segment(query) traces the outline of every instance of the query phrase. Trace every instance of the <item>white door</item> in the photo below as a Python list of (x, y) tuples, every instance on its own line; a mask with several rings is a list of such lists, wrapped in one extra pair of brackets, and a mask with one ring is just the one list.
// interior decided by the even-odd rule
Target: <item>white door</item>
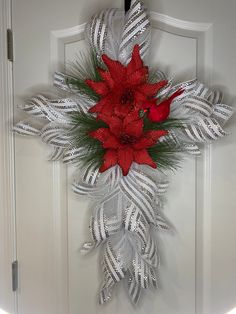
[[(99, 252), (82, 257), (78, 249), (88, 238), (89, 210), (87, 201), (74, 196), (70, 187), (75, 169), (60, 164), (47, 161), (48, 149), (37, 139), (15, 137), (15, 149), (17, 234), (17, 256), (19, 267), (18, 314), (84, 314), (107, 313), (126, 314), (130, 313), (189, 314), (197, 313), (214, 314), (225, 314), (236, 306), (235, 294), (236, 290), (236, 273), (235, 269), (236, 253), (234, 246), (236, 213), (235, 209), (236, 199), (235, 189), (236, 183), (236, 149), (235, 145), (236, 133), (236, 117), (229, 122), (230, 136), (210, 146), (203, 148), (203, 155), (197, 161), (193, 158), (186, 159), (181, 170), (170, 178), (171, 184), (168, 192), (165, 213), (175, 228), (173, 234), (160, 234), (161, 267), (160, 272), (160, 289), (145, 296), (136, 309), (131, 305), (121, 284), (115, 293), (112, 302), (102, 307), (98, 305), (97, 298), (100, 276)], [(150, 0), (145, 2), (152, 14), (153, 31), (151, 63), (170, 74), (176, 76), (176, 81), (194, 78), (196, 75), (207, 84), (219, 86), (225, 93), (227, 103), (232, 104), (235, 97), (235, 75), (236, 69), (235, 56), (236, 2), (215, 0), (195, 1)], [(40, 92), (49, 93), (52, 82), (52, 74), (54, 70), (62, 70), (66, 65), (68, 60), (74, 60), (75, 56), (85, 45), (83, 38), (82, 24), (86, 22), (92, 14), (107, 7), (122, 7), (123, 1), (96, 0), (42, 1), (13, 0), (13, 23), (15, 56), (14, 67), (14, 83), (15, 105), (21, 103), (28, 97)], [(16, 112), (16, 117), (18, 121), (20, 113)]]

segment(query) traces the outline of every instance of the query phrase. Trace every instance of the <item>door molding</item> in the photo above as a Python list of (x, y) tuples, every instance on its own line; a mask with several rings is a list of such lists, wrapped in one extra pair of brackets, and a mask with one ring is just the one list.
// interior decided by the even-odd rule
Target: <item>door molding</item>
[[(211, 312), (210, 299), (211, 301), (211, 219), (212, 215), (211, 196), (211, 164), (212, 156), (211, 145), (207, 144), (202, 152), (202, 158), (198, 158), (195, 164), (196, 192), (195, 201), (195, 261), (195, 313), (207, 314)], [(151, 19), (153, 27), (172, 34), (189, 38), (196, 39), (196, 51), (197, 65), (196, 70), (198, 79), (202, 81), (207, 85), (211, 85), (213, 64), (213, 23), (203, 23), (187, 21), (174, 18), (170, 16), (154, 12), (151, 12)]]
[[(195, 215), (196, 219), (195, 224), (195, 313), (207, 314), (211, 312), (210, 299), (211, 301), (211, 219), (212, 215), (211, 204), (211, 160), (212, 158), (211, 145), (207, 144), (202, 153), (202, 158), (196, 159), (195, 166), (195, 184), (196, 188), (195, 205)], [(176, 35), (196, 39), (197, 74), (197, 78), (209, 86), (212, 81), (213, 57), (213, 23), (202, 23), (186, 21), (174, 18), (170, 16), (151, 11), (151, 19), (153, 27), (166, 32)]]
[[(69, 290), (68, 247), (68, 228), (67, 209), (68, 211), (67, 202), (67, 197), (68, 189), (64, 187), (68, 184), (67, 175), (67, 167), (58, 161), (53, 163), (53, 233), (54, 241), (53, 245), (54, 273), (57, 300), (57, 313), (60, 314), (69, 313)], [(74, 27), (60, 30), (51, 31), (50, 38), (50, 75), (52, 79), (55, 71), (64, 71), (65, 66), (64, 62), (65, 58), (65, 44), (81, 40), (84, 38), (84, 29), (86, 24), (82, 24)]]
[(0, 174), (1, 172), (0, 181), (0, 279), (0, 312), (13, 314), (17, 314), (17, 294), (12, 291), (11, 263), (16, 259), (16, 243), (15, 220), (14, 166), (14, 137), (12, 132), (13, 118), (13, 89), (12, 66), (12, 62), (8, 61), (7, 56), (7, 29), (11, 29), (11, 0), (1, 0), (0, 3), (0, 148)]
[[(195, 164), (195, 184), (196, 188), (195, 205), (195, 286), (195, 313), (207, 314), (211, 312), (210, 299), (211, 301), (211, 219), (212, 215), (211, 194), (211, 164), (212, 156), (211, 145), (207, 144), (202, 152), (202, 158), (197, 158)], [(196, 68), (197, 78), (202, 81), (207, 85), (211, 85), (213, 64), (213, 23), (203, 23), (187, 21), (174, 18), (170, 16), (154, 12), (151, 12), (151, 19), (153, 27), (166, 32), (176, 35), (194, 39), (196, 40)]]
[(210, 84), (211, 80), (213, 56), (213, 23), (208, 23), (194, 22), (183, 20), (177, 19), (173, 17), (155, 12), (150, 12), (151, 20), (152, 27), (172, 34), (184, 37), (196, 39), (197, 43), (197, 78), (205, 83)]

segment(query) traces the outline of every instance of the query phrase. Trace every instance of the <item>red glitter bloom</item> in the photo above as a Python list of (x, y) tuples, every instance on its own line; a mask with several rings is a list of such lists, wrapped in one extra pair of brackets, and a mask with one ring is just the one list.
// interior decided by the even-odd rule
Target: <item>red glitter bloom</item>
[(146, 164), (156, 169), (157, 166), (148, 153), (147, 149), (157, 143), (158, 139), (168, 133), (166, 130), (153, 130), (145, 132), (143, 130), (143, 120), (139, 118), (138, 114), (132, 114), (127, 115), (124, 119), (114, 116), (100, 115), (100, 117), (104, 122), (108, 124), (109, 128), (100, 128), (90, 133), (90, 136), (100, 141), (106, 150), (103, 160), (103, 164), (100, 169), (102, 173), (111, 167), (117, 164), (122, 168), (123, 175), (127, 175), (133, 161), (139, 164)]
[(153, 103), (154, 97), (160, 89), (164, 87), (168, 82), (164, 80), (157, 83), (151, 84), (147, 82), (148, 74), (148, 67), (144, 65), (139, 52), (139, 46), (135, 45), (133, 50), (132, 57), (127, 66), (125, 66), (118, 61), (110, 59), (107, 55), (103, 54), (102, 59), (107, 67), (107, 71), (98, 68), (102, 81), (97, 82), (90, 80), (86, 80), (86, 83), (101, 97), (99, 102), (89, 110), (93, 113), (103, 114), (110, 116), (115, 114), (116, 115), (123, 118), (131, 112), (138, 111), (143, 108), (143, 104), (147, 105)]

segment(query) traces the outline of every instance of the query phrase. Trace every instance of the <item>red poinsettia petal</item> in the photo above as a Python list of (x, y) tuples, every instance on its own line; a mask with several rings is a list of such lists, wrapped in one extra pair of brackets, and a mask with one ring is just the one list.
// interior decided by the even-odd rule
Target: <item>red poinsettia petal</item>
[(103, 121), (108, 125), (111, 132), (113, 134), (117, 137), (119, 137), (122, 131), (123, 124), (121, 119), (118, 117), (113, 115), (113, 116), (108, 115), (104, 114), (100, 114), (99, 117), (102, 121)]
[(132, 148), (136, 150), (140, 150), (148, 148), (154, 145), (155, 143), (155, 142), (152, 138), (142, 137), (139, 141), (133, 144), (132, 143)]
[(142, 103), (144, 103), (147, 99), (147, 98), (143, 93), (139, 92), (139, 88), (135, 89), (135, 95), (134, 93), (135, 102)]
[(131, 165), (133, 161), (133, 151), (131, 147), (127, 147), (118, 150), (118, 163), (122, 170), (123, 175), (126, 176), (128, 173)]
[(124, 122), (123, 132), (128, 135), (136, 138), (142, 137), (141, 136), (143, 132), (143, 120), (138, 116), (138, 112), (135, 112), (131, 113), (125, 117)]
[(110, 71), (105, 71), (99, 68), (98, 67), (98, 71), (101, 77), (109, 87), (109, 88), (113, 88), (114, 86), (114, 80), (112, 78), (110, 73), (108, 72)]
[(131, 59), (128, 65), (127, 66), (127, 75), (129, 75), (138, 69), (143, 67), (143, 62), (140, 56), (139, 45), (135, 45), (133, 50)]
[(111, 148), (116, 149), (121, 146), (118, 139), (113, 135), (109, 129), (105, 128), (100, 128), (96, 130), (89, 133), (90, 136), (100, 141), (101, 142), (103, 147), (106, 148)]
[(114, 105), (114, 111), (115, 115), (122, 119), (124, 119), (133, 109), (133, 105), (129, 104), (119, 104), (121, 103)]
[(143, 67), (133, 72), (132, 74), (128, 75), (127, 76), (126, 80), (128, 85), (131, 86), (139, 85), (144, 83), (145, 81), (146, 83), (148, 73), (148, 69), (147, 67)]
[(139, 91), (149, 97), (155, 96), (159, 90), (165, 86), (168, 82), (167, 80), (164, 80), (153, 84), (149, 84), (147, 83), (140, 86)]
[(100, 101), (88, 110), (90, 113), (94, 113), (99, 112), (102, 108), (105, 102), (105, 100), (103, 97)]
[(106, 65), (109, 71), (112, 78), (113, 79), (117, 82), (118, 81), (123, 81), (124, 78), (126, 74), (126, 67), (119, 62), (120, 61), (110, 59), (107, 55), (103, 54), (102, 57), (102, 59)]
[(105, 82), (96, 82), (92, 80), (87, 79), (86, 81), (85, 81), (87, 85), (99, 95), (101, 96), (105, 96), (109, 91), (109, 89)]
[(112, 135), (109, 129), (107, 128), (100, 128), (94, 131), (89, 132), (89, 134), (91, 137), (96, 139), (103, 143), (104, 142), (112, 136)]
[(134, 151), (134, 161), (139, 164), (145, 164), (151, 166), (153, 168), (157, 168), (157, 166), (156, 164), (152, 159), (148, 153), (146, 149), (144, 149), (142, 150)]
[(105, 105), (104, 103), (104, 105), (100, 111), (97, 116), (98, 119), (100, 119), (100, 114), (102, 114), (111, 115), (109, 116), (113, 115), (114, 111), (114, 109), (111, 105), (106, 103)]
[(107, 148), (113, 149), (117, 149), (122, 146), (119, 141), (117, 137), (116, 136), (112, 134), (108, 139), (103, 142), (103, 148), (109, 149)]
[(111, 98), (112, 100), (112, 97), (109, 93), (108, 95), (104, 97), (95, 105), (89, 109), (89, 112), (92, 113), (96, 113), (105, 112), (106, 115), (110, 115), (112, 114), (114, 109), (113, 108)]
[(161, 137), (166, 135), (167, 133), (168, 135), (168, 131), (164, 130), (151, 130), (153, 131), (148, 131), (144, 133), (143, 137), (141, 137), (139, 141), (133, 144), (132, 145), (133, 148), (137, 150), (141, 150), (147, 148), (148, 148), (156, 144), (157, 140)]
[(116, 165), (118, 161), (117, 151), (115, 150), (110, 149), (106, 151), (103, 158), (103, 165), (99, 168), (100, 172), (103, 172), (112, 167)]
[(168, 131), (166, 130), (152, 130), (150, 131), (145, 132), (145, 135), (144, 133), (145, 138), (151, 138), (154, 142), (155, 144), (156, 142), (159, 138), (168, 134)]

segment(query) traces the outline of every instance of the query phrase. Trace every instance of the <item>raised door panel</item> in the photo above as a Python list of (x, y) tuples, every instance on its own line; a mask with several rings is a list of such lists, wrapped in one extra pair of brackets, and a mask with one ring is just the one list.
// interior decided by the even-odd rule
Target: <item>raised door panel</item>
[[(207, 179), (209, 184), (204, 188), (206, 196), (204, 210), (204, 221), (199, 222), (204, 231), (202, 240), (204, 266), (203, 273), (203, 297), (201, 302), (204, 310), (200, 310), (205, 314), (214, 313), (214, 314), (233, 313), (236, 309), (235, 295), (236, 287), (236, 274), (235, 270), (236, 252), (234, 249), (234, 240), (236, 237), (236, 230), (235, 226), (236, 214), (235, 208), (236, 200), (235, 185), (236, 187), (236, 144), (236, 116), (235, 113), (225, 127), (230, 135), (212, 144), (208, 149), (208, 160), (205, 165), (208, 173)], [(224, 94), (224, 103), (231, 105), (235, 108), (235, 79), (236, 65), (235, 58), (236, 44), (235, 37), (236, 21), (235, 17), (236, 7), (236, 1), (207, 0), (203, 1), (187, 0), (179, 0), (174, 2), (171, 0), (145, 0), (145, 2), (150, 9), (183, 20), (212, 23), (212, 52), (205, 66), (206, 72), (210, 71), (210, 85), (220, 89)]]

